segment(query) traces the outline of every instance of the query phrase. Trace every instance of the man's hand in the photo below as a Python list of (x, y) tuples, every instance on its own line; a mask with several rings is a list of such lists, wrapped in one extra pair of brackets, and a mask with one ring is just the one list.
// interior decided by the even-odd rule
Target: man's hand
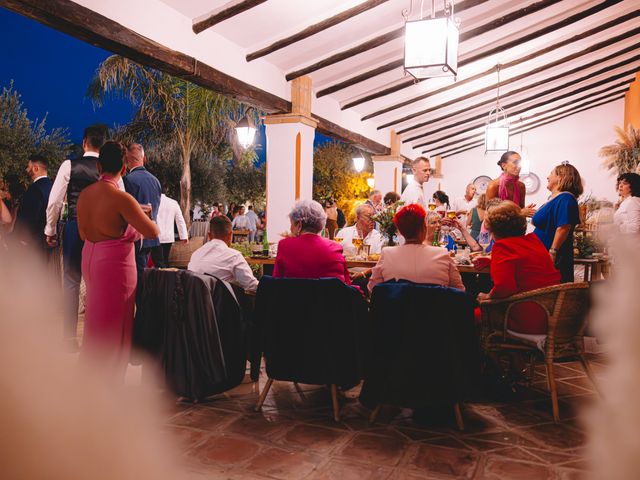
[(477, 296), (477, 300), (479, 301), (488, 300), (490, 299), (490, 295), (488, 293), (480, 292)]
[(46, 235), (46, 243), (48, 247), (53, 248), (57, 247), (58, 244), (56, 235), (52, 236), (50, 236)]
[(187, 238), (188, 239), (183, 239), (179, 241), (183, 244), (187, 244), (189, 243), (189, 239)]

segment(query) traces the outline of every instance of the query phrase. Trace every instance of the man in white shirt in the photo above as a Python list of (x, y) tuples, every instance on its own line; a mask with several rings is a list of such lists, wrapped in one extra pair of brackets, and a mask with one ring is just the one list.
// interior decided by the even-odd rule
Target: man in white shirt
[(424, 191), (424, 184), (428, 182), (430, 177), (430, 162), (428, 158), (424, 157), (418, 157), (413, 161), (412, 166), (413, 180), (409, 182), (402, 194), (400, 201), (404, 202), (405, 205), (414, 204), (419, 204), (426, 210), (428, 207), (428, 199), (426, 199)]
[(374, 208), (368, 204), (362, 204), (356, 208), (356, 221), (355, 225), (341, 229), (335, 236), (337, 238), (342, 238), (342, 244), (345, 255), (354, 255), (358, 252), (356, 248), (351, 241), (357, 233), (363, 240), (363, 244), (370, 246), (369, 254), (381, 254), (384, 239), (379, 231), (375, 230), (373, 216), (376, 214)]
[(83, 140), (84, 156), (73, 160), (66, 160), (61, 164), (50, 192), (46, 214), (46, 225), (44, 229), (47, 244), (51, 247), (57, 246), (57, 224), (60, 218), (63, 202), (66, 195), (68, 208), (68, 214), (63, 234), (63, 254), (65, 301), (65, 312), (64, 337), (70, 351), (78, 350), (77, 337), (77, 327), (80, 285), (82, 278), (81, 269), (82, 251), (84, 243), (79, 235), (76, 212), (77, 200), (83, 189), (97, 181), (99, 177), (97, 166), (99, 151), (106, 139), (106, 129), (101, 126), (90, 126), (85, 129)]
[(232, 226), (230, 220), (225, 216), (218, 216), (211, 219), (208, 237), (210, 241), (206, 243), (193, 253), (188, 266), (188, 270), (198, 273), (211, 275), (225, 281), (238, 284), (247, 291), (256, 291), (258, 283), (247, 262), (239, 251), (230, 248), (232, 237)]
[(160, 230), (159, 240), (161, 245), (152, 248), (151, 255), (155, 266), (159, 268), (166, 268), (170, 252), (175, 239), (174, 234), (174, 224), (177, 225), (178, 235), (182, 243), (188, 243), (188, 233), (185, 221), (178, 202), (162, 193), (161, 196), (157, 218), (157, 223)]
[(464, 197), (456, 199), (453, 202), (452, 209), (458, 212), (465, 212), (460, 217), (460, 221), (462, 225), (466, 225), (467, 216), (470, 211), (477, 205), (477, 199), (475, 198), (476, 186), (471, 183), (466, 186), (466, 188)]
[(257, 228), (260, 223), (258, 215), (254, 211), (252, 205), (249, 204), (247, 214), (246, 212), (246, 217), (249, 221), (249, 242), (255, 242)]

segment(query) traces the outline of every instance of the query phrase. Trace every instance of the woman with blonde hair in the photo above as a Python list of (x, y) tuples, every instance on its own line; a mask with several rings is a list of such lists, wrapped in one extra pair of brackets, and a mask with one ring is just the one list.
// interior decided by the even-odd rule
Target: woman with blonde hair
[(477, 242), (481, 227), (485, 217), (487, 200), (486, 194), (482, 194), (478, 197), (477, 204), (475, 207), (471, 209), (470, 213), (467, 217), (467, 222), (466, 226), (470, 228), (470, 234)]
[(541, 207), (532, 218), (532, 222), (535, 227), (534, 232), (542, 242), (548, 250), (556, 266), (561, 271), (562, 283), (573, 282), (574, 278), (573, 251), (573, 235), (575, 227), (580, 223), (579, 210), (577, 199), (583, 192), (583, 187), (580, 175), (576, 168), (567, 162), (563, 162), (552, 170), (547, 178), (548, 182), (547, 188), (552, 194), (548, 202)]

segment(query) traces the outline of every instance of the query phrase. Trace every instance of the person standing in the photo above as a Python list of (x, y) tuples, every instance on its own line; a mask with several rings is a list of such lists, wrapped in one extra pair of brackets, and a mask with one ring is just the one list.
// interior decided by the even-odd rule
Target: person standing
[[(127, 147), (126, 161), (129, 172), (124, 179), (124, 184), (126, 192), (132, 196), (142, 205), (151, 205), (151, 219), (156, 223), (162, 191), (160, 183), (157, 178), (144, 168), (145, 156), (143, 147), (140, 144), (134, 143)], [(139, 281), (148, 263), (150, 253), (152, 248), (160, 245), (160, 240), (157, 238), (145, 238), (143, 241), (138, 243), (136, 250), (136, 262)]]
[(53, 182), (48, 176), (47, 172), (48, 166), (48, 162), (46, 158), (40, 155), (31, 155), (28, 160), (26, 171), (32, 182), (23, 196), (20, 208), (16, 219), (15, 230), (19, 237), (21, 242), (30, 247), (44, 252), (47, 247), (44, 234), (44, 229), (46, 225), (46, 211)]
[(63, 201), (66, 195), (68, 208), (68, 213), (62, 236), (63, 264), (63, 275), (65, 294), (65, 311), (64, 338), (70, 351), (78, 350), (77, 335), (77, 328), (80, 284), (82, 279), (81, 268), (83, 241), (78, 233), (77, 212), (77, 200), (84, 189), (96, 182), (99, 176), (97, 165), (99, 150), (105, 142), (106, 130), (103, 126), (89, 126), (84, 130), (83, 144), (84, 156), (73, 160), (66, 160), (61, 164), (50, 192), (46, 215), (46, 224), (44, 232), (48, 246), (52, 248), (57, 245), (57, 234), (56, 227), (61, 213)]
[(542, 206), (533, 216), (532, 222), (535, 227), (534, 232), (546, 247), (561, 275), (561, 283), (573, 282), (574, 278), (573, 249), (573, 235), (575, 227), (580, 223), (579, 210), (577, 199), (583, 192), (583, 187), (580, 175), (576, 168), (566, 163), (556, 166), (547, 177), (548, 183), (547, 188), (552, 194), (549, 201)]
[(188, 232), (184, 218), (178, 202), (162, 193), (158, 212), (157, 223), (160, 230), (159, 240), (160, 245), (151, 248), (151, 255), (154, 265), (159, 268), (166, 268), (172, 246), (175, 240), (174, 229), (174, 225), (176, 225), (180, 241), (185, 244), (188, 243)]
[(249, 205), (247, 210), (246, 216), (249, 221), (249, 242), (252, 243), (256, 241), (256, 234), (258, 227), (260, 223), (258, 215), (255, 213), (253, 205)]
[(535, 204), (531, 204), (525, 207), (526, 188), (523, 182), (519, 180), (521, 156), (517, 152), (511, 151), (507, 151), (501, 157), (498, 162), (498, 166), (502, 169), (503, 173), (498, 179), (494, 179), (488, 184), (486, 193), (487, 201), (497, 198), (501, 200), (508, 200), (512, 201), (521, 208), (524, 215), (530, 218), (535, 212)]
[(99, 150), (99, 180), (82, 191), (77, 202), (77, 216), (78, 232), (84, 243), (82, 254), (82, 271), (87, 288), (84, 332), (81, 357), (96, 361), (118, 381), (123, 379), (129, 357), (137, 282), (134, 243), (142, 237), (157, 238), (160, 229), (145, 213), (139, 203), (129, 194), (119, 190), (117, 180), (125, 171), (124, 160), (126, 148), (118, 142), (109, 141)]
[(412, 166), (413, 179), (405, 188), (401, 196), (401, 200), (405, 205), (414, 204), (420, 204), (424, 209), (428, 209), (428, 203), (425, 199), (424, 188), (424, 184), (428, 182), (430, 177), (430, 162), (428, 158), (424, 157), (418, 157), (413, 161)]
[(467, 225), (467, 219), (472, 209), (476, 207), (477, 203), (475, 196), (476, 192), (476, 188), (474, 184), (470, 183), (466, 187), (464, 196), (460, 198), (454, 199), (452, 206), (459, 216), (460, 220), (463, 225)]

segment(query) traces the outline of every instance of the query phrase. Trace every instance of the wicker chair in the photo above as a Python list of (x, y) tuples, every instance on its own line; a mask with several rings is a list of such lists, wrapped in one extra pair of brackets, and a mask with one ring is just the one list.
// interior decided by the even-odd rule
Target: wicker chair
[[(559, 422), (558, 398), (554, 370), (554, 362), (577, 357), (590, 380), (597, 389), (593, 373), (587, 360), (584, 356), (584, 334), (587, 316), (590, 306), (589, 283), (568, 283), (522, 293), (503, 299), (487, 300), (480, 303), (482, 318), (481, 345), (484, 353), (512, 350), (525, 351), (531, 353), (531, 374), (533, 370), (533, 362), (543, 355), (551, 396), (554, 421)], [(546, 313), (548, 321), (547, 337), (543, 353), (535, 343), (512, 335), (507, 330), (507, 319), (512, 307), (522, 302), (534, 302), (543, 308)]]
[(173, 268), (186, 268), (194, 251), (201, 247), (204, 243), (204, 237), (192, 237), (186, 245), (180, 242), (174, 243), (171, 249), (167, 265)]

